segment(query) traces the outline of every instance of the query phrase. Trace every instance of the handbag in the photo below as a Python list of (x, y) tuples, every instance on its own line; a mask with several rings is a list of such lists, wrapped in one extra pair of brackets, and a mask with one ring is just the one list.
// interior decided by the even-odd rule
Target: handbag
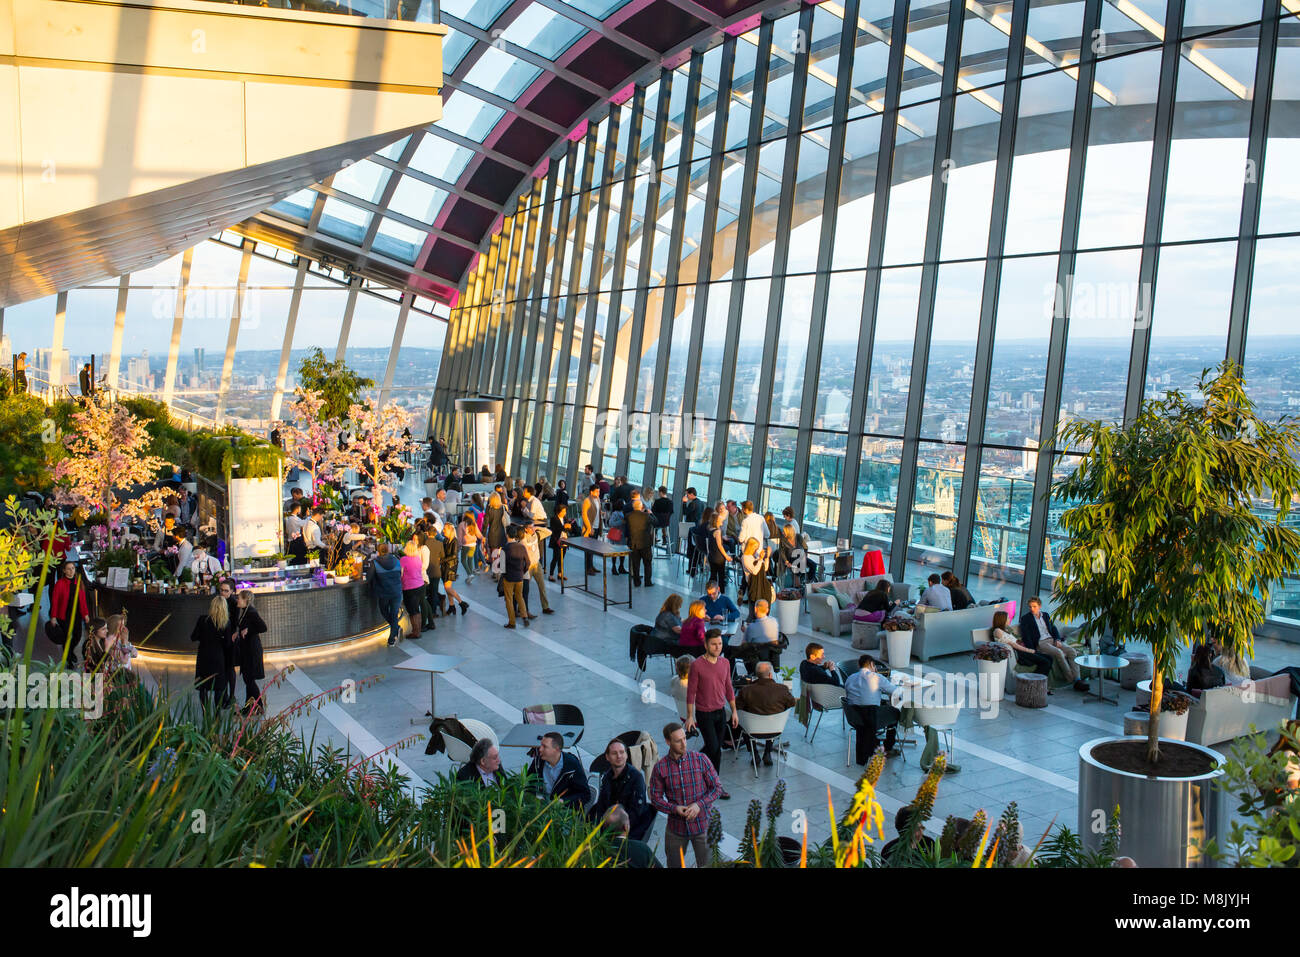
[(52, 644), (60, 646), (65, 642), (67, 635), (67, 627), (60, 628), (59, 623), (50, 618), (45, 624), (45, 633), (47, 638)]
[(608, 534), (608, 540), (613, 543), (621, 543), (623, 539), (623, 533), (621, 527), (610, 527)]

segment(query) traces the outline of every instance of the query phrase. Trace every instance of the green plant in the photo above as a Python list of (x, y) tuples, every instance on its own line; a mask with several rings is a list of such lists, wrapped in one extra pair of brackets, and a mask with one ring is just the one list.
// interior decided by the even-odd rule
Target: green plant
[[(1291, 504), (1300, 489), (1300, 423), (1288, 416), (1276, 424), (1257, 417), (1235, 364), (1224, 361), (1213, 376), (1207, 368), (1199, 379), (1196, 399), (1176, 390), (1145, 402), (1130, 425), (1074, 419), (1053, 438), (1053, 448), (1086, 450), (1074, 472), (1057, 483), (1051, 495), (1069, 505), (1058, 522), (1069, 537), (1054, 590), (1059, 618), (1084, 620), (1078, 635), (1085, 640), (1109, 632), (1122, 642), (1131, 638), (1148, 642), (1153, 650), (1152, 715), (1148, 730), (1148, 761), (1159, 760), (1158, 727), (1165, 680), (1173, 674), (1178, 653), (1188, 640), (1203, 641), (1211, 628), (1227, 650), (1248, 657), (1273, 584), (1300, 564), (1300, 533), (1286, 526)], [(1271, 497), (1276, 516), (1259, 515), (1257, 502)]]
[(95, 569), (102, 574), (112, 567), (124, 567), (130, 569), (135, 567), (139, 556), (134, 547), (130, 546), (106, 549), (100, 553)]
[(1201, 847), (1209, 858), (1238, 867), (1296, 867), (1300, 860), (1300, 723), (1289, 721), (1281, 724), (1278, 741), (1270, 747), (1263, 732), (1238, 739), (1232, 747), (1222, 775), (1215, 784), (1237, 800), (1236, 815), (1229, 823), (1228, 834), (1221, 846), (1214, 838)]
[(326, 419), (343, 420), (347, 418), (350, 406), (359, 402), (363, 391), (375, 386), (374, 380), (359, 375), (347, 366), (342, 360), (328, 361), (320, 348), (314, 348), (299, 364), (297, 377), (301, 390), (318, 393), (323, 402), (322, 414)]
[(788, 682), (793, 680), (797, 672), (796, 668), (792, 666), (784, 666), (779, 669), (779, 673), (782, 681)]
[(52, 484), (52, 466), (63, 454), (62, 446), (56, 441), (57, 424), (51, 416), (51, 408), (30, 393), (6, 396), (0, 403), (0, 445), (6, 452), (0, 459), (0, 497), (18, 495), (31, 490), (44, 490)]

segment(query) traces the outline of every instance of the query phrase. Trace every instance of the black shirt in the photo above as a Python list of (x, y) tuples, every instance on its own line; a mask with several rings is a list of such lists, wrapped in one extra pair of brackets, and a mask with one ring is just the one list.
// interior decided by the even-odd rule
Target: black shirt
[(838, 670), (834, 668), (826, 669), (806, 659), (800, 663), (799, 672), (802, 685), (817, 684), (841, 685)]

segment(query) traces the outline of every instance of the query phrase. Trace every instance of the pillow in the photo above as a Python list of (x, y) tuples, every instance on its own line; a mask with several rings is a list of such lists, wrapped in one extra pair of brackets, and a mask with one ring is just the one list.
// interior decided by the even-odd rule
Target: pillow
[(838, 607), (842, 610), (849, 608), (851, 604), (849, 596), (838, 589), (832, 589), (831, 593), (838, 604)]
[(868, 612), (861, 609), (855, 610), (853, 620), (856, 622), (865, 622), (878, 623), (884, 620), (885, 614), (883, 609), (872, 612)]

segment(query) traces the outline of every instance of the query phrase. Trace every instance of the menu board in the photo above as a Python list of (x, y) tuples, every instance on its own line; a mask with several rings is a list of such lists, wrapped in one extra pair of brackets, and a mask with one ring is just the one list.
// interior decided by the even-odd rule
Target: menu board
[(110, 567), (107, 572), (106, 584), (109, 588), (121, 590), (128, 590), (130, 583), (130, 569), (123, 567)]
[(269, 556), (281, 552), (282, 521), (281, 516), (281, 483), (276, 477), (253, 479), (232, 479), (229, 483), (229, 514), (230, 536), (228, 543), (230, 555), (236, 559)]

